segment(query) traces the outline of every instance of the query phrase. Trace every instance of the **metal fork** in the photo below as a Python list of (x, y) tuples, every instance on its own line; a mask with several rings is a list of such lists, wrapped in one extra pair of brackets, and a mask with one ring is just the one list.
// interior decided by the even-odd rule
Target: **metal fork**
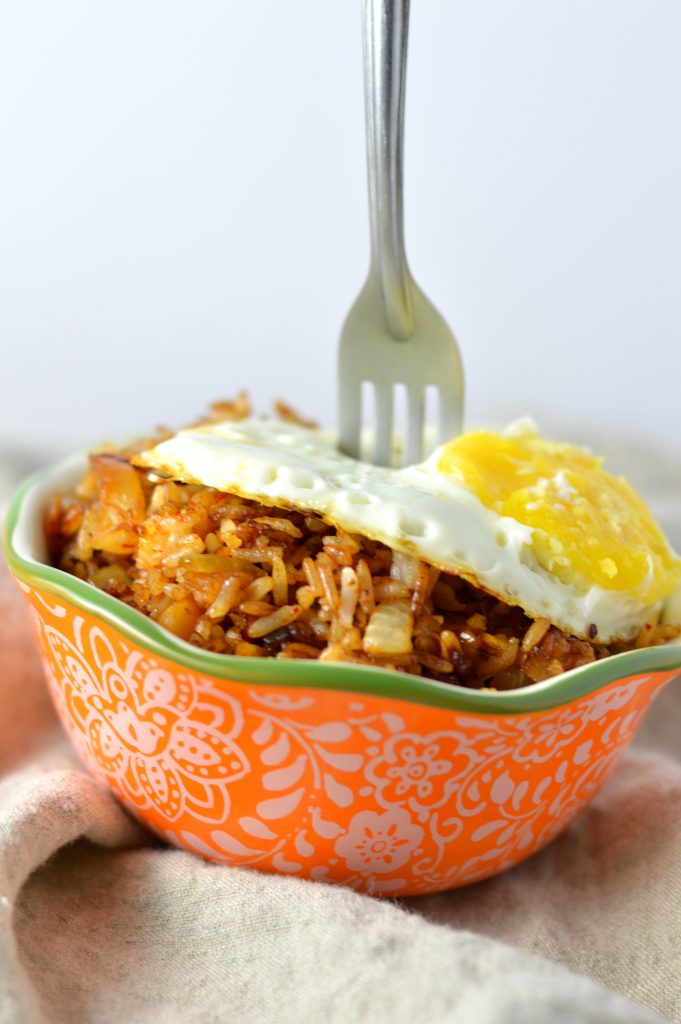
[[(372, 462), (389, 466), (396, 447), (393, 434), (393, 400), (396, 384), (405, 386), (407, 397), (407, 418), (403, 449), (405, 464), (414, 463), (428, 455), (428, 442), (441, 443), (461, 432), (463, 405), (463, 371), (457, 343), (448, 325), (414, 281), (406, 260), (403, 230), (403, 156), (404, 108), (409, 0), (363, 0), (365, 108), (371, 240), (371, 258), (368, 279), (346, 318), (341, 334), (339, 356), (339, 438), (341, 450), (359, 459), (362, 421), (361, 383), (373, 384), (375, 416)], [(428, 438), (425, 425), (425, 388), (436, 388), (439, 396), (436, 436)]]

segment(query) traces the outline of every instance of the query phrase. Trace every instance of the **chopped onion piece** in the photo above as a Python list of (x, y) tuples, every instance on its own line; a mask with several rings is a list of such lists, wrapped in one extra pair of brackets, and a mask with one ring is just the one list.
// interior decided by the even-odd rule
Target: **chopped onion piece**
[(382, 604), (377, 607), (372, 614), (367, 625), (363, 642), (363, 648), (366, 653), (373, 655), (382, 655), (405, 654), (412, 652), (413, 617), (408, 602), (396, 601), (386, 604)]
[(420, 566), (420, 561), (413, 556), (394, 550), (390, 574), (392, 578), (403, 583), (411, 590), (415, 587), (418, 577)]

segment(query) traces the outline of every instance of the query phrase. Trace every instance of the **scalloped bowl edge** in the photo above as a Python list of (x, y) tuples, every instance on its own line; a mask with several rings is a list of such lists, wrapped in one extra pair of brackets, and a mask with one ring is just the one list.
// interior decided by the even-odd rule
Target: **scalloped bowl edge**
[(568, 825), (601, 786), (659, 690), (681, 670), (681, 643), (619, 655), (524, 689), (505, 693), (479, 691), (357, 665), (239, 658), (200, 651), (89, 584), (45, 564), (41, 511), (49, 493), (69, 486), (84, 468), (81, 454), (29, 479), (11, 501), (4, 537), (8, 563), (29, 604), (53, 702), (81, 760), (143, 824), (169, 843), (216, 861), (345, 885), (378, 895), (401, 896), (438, 891), (474, 882), (510, 867), (539, 850)]

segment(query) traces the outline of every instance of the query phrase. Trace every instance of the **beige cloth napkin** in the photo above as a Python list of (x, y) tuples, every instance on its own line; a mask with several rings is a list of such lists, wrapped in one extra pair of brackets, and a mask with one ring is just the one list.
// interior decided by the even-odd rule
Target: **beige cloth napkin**
[(54, 720), (20, 598), (3, 572), (0, 576), (0, 1024), (218, 1024), (306, 1024), (312, 1022), (383, 1024), (529, 1024), (569, 1022), (636, 1024), (660, 1019), (644, 1007), (681, 1022), (681, 765), (675, 761), (681, 720), (681, 680), (667, 688), (649, 717), (645, 738), (650, 746), (666, 744), (666, 757), (630, 752), (601, 794), (565, 835), (522, 867), (467, 889), (391, 905), (335, 887), (205, 863), (189, 854), (160, 847), (128, 820), (104, 789), (82, 772)]

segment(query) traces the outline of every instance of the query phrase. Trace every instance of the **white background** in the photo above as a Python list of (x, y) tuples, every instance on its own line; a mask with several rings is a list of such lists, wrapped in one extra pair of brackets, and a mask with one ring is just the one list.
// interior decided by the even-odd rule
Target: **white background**
[[(364, 277), (368, 259), (359, 0), (58, 0), (5, 0), (0, 6), (0, 320), (1, 367), (0, 444), (50, 453), (194, 418), (210, 400), (247, 387), (262, 410), (278, 395), (330, 425), (335, 417), (334, 353), (341, 321)], [(406, 243), (416, 278), (449, 320), (459, 339), (467, 368), (468, 422), (497, 421), (530, 412), (550, 432), (598, 443), (612, 433), (679, 451), (681, 363), (681, 4), (674, 0), (413, 0), (407, 97)]]

